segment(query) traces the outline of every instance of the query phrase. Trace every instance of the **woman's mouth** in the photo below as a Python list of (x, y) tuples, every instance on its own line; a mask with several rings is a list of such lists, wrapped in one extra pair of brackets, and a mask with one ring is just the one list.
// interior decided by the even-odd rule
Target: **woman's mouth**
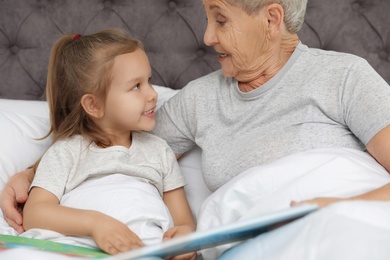
[(219, 53), (219, 57), (218, 60), (220, 63), (226, 58), (229, 56), (227, 53)]
[(220, 58), (223, 58), (228, 56), (229, 55), (225, 53), (221, 53), (219, 54)]

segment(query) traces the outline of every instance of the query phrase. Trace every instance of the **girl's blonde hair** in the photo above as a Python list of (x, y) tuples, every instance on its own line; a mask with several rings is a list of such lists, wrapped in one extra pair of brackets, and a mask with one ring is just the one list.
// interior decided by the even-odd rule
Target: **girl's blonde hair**
[(130, 37), (122, 31), (117, 29), (108, 29), (93, 34), (80, 36), (71, 34), (62, 36), (55, 44), (51, 52), (48, 69), (46, 92), (47, 99), (49, 106), (51, 127), (48, 135), (53, 134), (53, 142), (79, 134), (88, 138), (99, 146), (106, 147), (111, 145), (110, 141), (101, 132), (84, 110), (81, 104), (81, 99), (84, 94), (94, 94), (100, 101), (104, 102), (112, 79), (111, 77), (114, 58), (119, 55), (133, 52), (138, 49), (144, 50), (140, 41)]

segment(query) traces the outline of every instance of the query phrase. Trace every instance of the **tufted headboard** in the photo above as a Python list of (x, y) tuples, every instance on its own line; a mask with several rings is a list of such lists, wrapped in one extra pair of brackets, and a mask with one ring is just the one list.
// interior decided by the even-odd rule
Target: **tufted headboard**
[[(48, 58), (53, 43), (61, 35), (67, 33), (87, 34), (109, 27), (118, 27), (126, 30), (144, 42), (153, 70), (152, 83), (177, 89), (183, 87), (191, 80), (218, 69), (219, 64), (213, 50), (203, 44), (203, 34), (206, 22), (201, 0), (33, 0), (0, 0), (0, 98), (32, 100), (43, 100), (45, 87)], [(299, 34), (303, 43), (313, 47), (352, 53), (356, 54), (367, 59), (372, 66), (390, 83), (390, 0), (309, 0), (305, 24)]]

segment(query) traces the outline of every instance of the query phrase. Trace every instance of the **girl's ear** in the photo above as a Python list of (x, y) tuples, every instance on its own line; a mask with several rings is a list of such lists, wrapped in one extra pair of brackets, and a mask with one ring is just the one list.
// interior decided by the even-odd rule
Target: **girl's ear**
[(92, 117), (99, 119), (103, 117), (104, 115), (104, 108), (100, 103), (99, 99), (95, 96), (91, 94), (86, 94), (82, 96), (81, 100), (81, 104), (86, 113)]

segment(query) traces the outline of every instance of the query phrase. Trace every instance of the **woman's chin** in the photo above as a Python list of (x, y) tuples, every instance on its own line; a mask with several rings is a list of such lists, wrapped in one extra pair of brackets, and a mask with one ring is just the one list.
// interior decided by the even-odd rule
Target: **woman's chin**
[(230, 69), (225, 69), (222, 65), (222, 71), (223, 75), (227, 78), (233, 78), (238, 74), (237, 71)]

